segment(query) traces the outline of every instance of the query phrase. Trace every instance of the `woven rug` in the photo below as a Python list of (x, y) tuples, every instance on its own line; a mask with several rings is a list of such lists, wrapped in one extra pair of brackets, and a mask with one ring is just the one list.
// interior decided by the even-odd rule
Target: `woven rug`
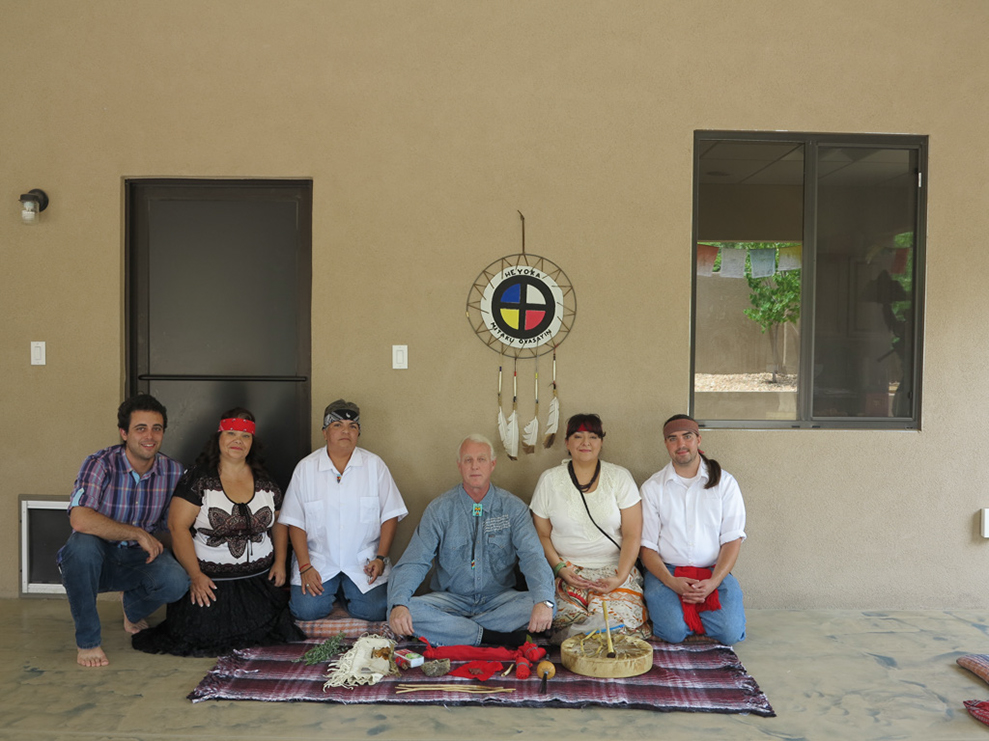
[(517, 680), (512, 672), (507, 678), (497, 674), (481, 686), (514, 688), (513, 692), (493, 694), (471, 694), (433, 690), (396, 694), (397, 684), (479, 686), (477, 681), (449, 677), (429, 678), (418, 668), (403, 671), (400, 677), (387, 677), (374, 686), (324, 689), (326, 664), (306, 666), (304, 662), (293, 662), (317, 642), (241, 650), (219, 658), (218, 662), (187, 698), (195, 702), (210, 700), (251, 700), (273, 702), (307, 701), (352, 704), (372, 703), (414, 705), (477, 705), (515, 707), (554, 707), (579, 708), (591, 705), (623, 709), (725, 713), (749, 713), (774, 718), (772, 707), (754, 679), (745, 670), (731, 647), (713, 643), (668, 644), (654, 641), (654, 666), (647, 674), (625, 679), (596, 679), (573, 674), (560, 665), (558, 648), (551, 655), (558, 672), (542, 692), (539, 679)]

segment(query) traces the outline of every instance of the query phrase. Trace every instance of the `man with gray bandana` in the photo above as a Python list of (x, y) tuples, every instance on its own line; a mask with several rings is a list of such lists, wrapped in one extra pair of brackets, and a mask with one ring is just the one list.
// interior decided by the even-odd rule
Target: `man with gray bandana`
[(387, 583), (391, 570), (389, 551), (400, 519), (409, 513), (385, 462), (377, 455), (356, 446), (361, 429), (359, 406), (339, 398), (326, 407), (323, 420), (323, 434), (326, 444), (298, 462), (286, 493), (278, 521), (288, 526), (294, 554), (292, 569), (290, 610), (297, 620), (316, 620), (325, 617), (333, 610), (337, 596), (341, 596), (351, 617), (372, 621), (384, 621), (387, 604)]

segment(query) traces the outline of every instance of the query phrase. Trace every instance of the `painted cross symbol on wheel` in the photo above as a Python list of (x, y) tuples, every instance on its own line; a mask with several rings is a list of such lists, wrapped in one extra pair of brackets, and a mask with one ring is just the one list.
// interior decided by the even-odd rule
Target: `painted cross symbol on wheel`
[(552, 324), (556, 313), (555, 299), (546, 283), (531, 276), (524, 275), (510, 278), (502, 282), (495, 290), (491, 300), (492, 315), (495, 322), (502, 331), (518, 339), (528, 339), (539, 335)]

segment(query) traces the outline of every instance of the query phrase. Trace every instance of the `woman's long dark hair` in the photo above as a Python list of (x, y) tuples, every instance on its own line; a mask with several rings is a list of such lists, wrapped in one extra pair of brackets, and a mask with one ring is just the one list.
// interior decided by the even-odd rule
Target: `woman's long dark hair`
[[(699, 454), (707, 466), (709, 479), (704, 489), (709, 489), (713, 488), (719, 484), (721, 477), (722, 469), (718, 461), (708, 458), (703, 452), (699, 450)], [(675, 420), (689, 420), (696, 424), (696, 420), (685, 414), (676, 414), (669, 418), (663, 425), (664, 429), (666, 425)]]
[[(220, 460), (219, 441), (221, 431), (217, 430), (210, 437), (195, 461), (195, 467), (207, 471), (217, 471)], [(246, 462), (251, 468), (256, 482), (271, 479), (264, 467), (263, 446), (257, 435), (254, 434), (251, 447), (246, 457)], [(223, 413), (219, 419), (237, 418), (244, 419), (252, 422), (256, 421), (254, 415), (247, 408), (236, 407)]]

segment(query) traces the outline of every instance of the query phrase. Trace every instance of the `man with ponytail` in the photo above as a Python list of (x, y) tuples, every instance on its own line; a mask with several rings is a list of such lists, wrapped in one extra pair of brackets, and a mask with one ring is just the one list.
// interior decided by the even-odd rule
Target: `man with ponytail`
[(645, 597), (655, 636), (670, 643), (681, 643), (689, 634), (706, 635), (728, 646), (745, 638), (745, 619), (741, 590), (732, 572), (745, 536), (745, 510), (741, 492), (735, 479), (699, 449), (701, 437), (697, 422), (685, 414), (677, 414), (665, 422), (663, 432), (664, 440), (671, 462), (642, 485), (643, 523), (640, 557), (645, 570)]

